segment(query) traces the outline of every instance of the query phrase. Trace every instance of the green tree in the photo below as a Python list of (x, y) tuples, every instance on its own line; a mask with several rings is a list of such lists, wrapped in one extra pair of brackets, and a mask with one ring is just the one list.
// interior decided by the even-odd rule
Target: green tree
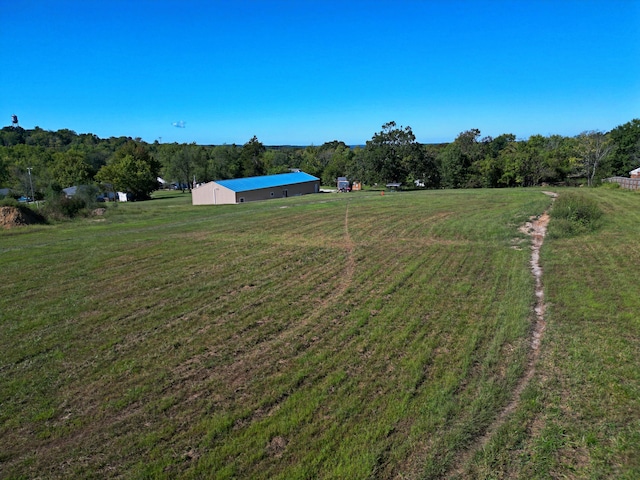
[(96, 179), (104, 184), (110, 184), (116, 190), (129, 193), (137, 200), (147, 199), (153, 190), (157, 189), (157, 179), (161, 167), (160, 163), (153, 158), (142, 144), (130, 141), (116, 151), (113, 159), (100, 169), (96, 175)]
[(289, 171), (289, 155), (284, 151), (280, 149), (268, 149), (263, 156), (263, 160), (267, 174), (278, 174), (285, 173)]
[(482, 187), (497, 187), (501, 186), (501, 179), (504, 173), (504, 152), (508, 151), (512, 152), (515, 151), (514, 145), (515, 139), (515, 135), (511, 134), (504, 134), (494, 138), (488, 138), (484, 140), (485, 146), (485, 153), (483, 159), (475, 161), (474, 169)]
[(422, 153), (422, 149), (416, 141), (415, 136), (410, 127), (397, 127), (395, 122), (391, 121), (383, 125), (381, 131), (374, 134), (371, 140), (367, 141), (364, 150), (364, 158), (366, 165), (365, 176), (362, 180), (368, 183), (375, 182), (385, 183), (390, 181), (405, 182), (409, 171), (409, 166), (417, 162)]
[(582, 166), (585, 177), (586, 176), (588, 186), (593, 186), (596, 174), (608, 158), (614, 146), (604, 133), (597, 131), (588, 131), (581, 134), (577, 137), (578, 141), (578, 151), (582, 160)]
[(300, 169), (305, 172), (309, 174), (314, 176), (321, 177), (324, 167), (321, 160), (318, 147), (312, 145), (305, 148), (302, 153), (302, 157), (300, 165)]
[(357, 147), (353, 149), (345, 168), (345, 173), (347, 177), (353, 181), (360, 181), (364, 183), (369, 183), (369, 177), (367, 173), (367, 163), (365, 157), (364, 148)]
[(567, 180), (567, 176), (574, 170), (578, 162), (575, 150), (576, 140), (555, 135), (547, 137), (539, 135), (533, 135), (526, 141), (511, 142), (501, 150), (497, 159), (501, 170), (501, 175), (496, 186), (530, 186), (539, 185), (543, 182), (563, 182)]
[(522, 143), (521, 154), (521, 169), (520, 173), (522, 180), (520, 185), (525, 187), (539, 185), (542, 179), (547, 173), (546, 157), (547, 139), (541, 135), (532, 135), (528, 141)]
[(88, 149), (85, 154), (85, 160), (90, 166), (92, 174), (93, 176), (102, 166), (106, 165), (107, 161), (112, 154), (106, 147), (104, 143), (102, 143), (93, 148)]
[(52, 136), (53, 136), (52, 132), (44, 130), (40, 127), (36, 126), (33, 130), (29, 131), (25, 141), (26, 145), (31, 145), (44, 147), (48, 147), (53, 146), (51, 142)]
[(0, 145), (8, 146), (12, 146), (21, 144), (25, 144), (26, 132), (22, 127), (17, 127), (9, 126), (7, 127), (3, 127), (0, 131)]
[(329, 144), (324, 144), (321, 148), (331, 145), (324, 152), (330, 154), (327, 158), (325, 166), (322, 173), (322, 183), (325, 185), (335, 185), (338, 177), (347, 175), (348, 167), (355, 153), (347, 145), (342, 142), (332, 142)]
[(633, 119), (633, 120), (617, 127), (610, 132), (609, 135), (613, 146), (611, 160), (611, 175), (627, 176), (630, 171), (640, 166), (640, 119)]
[(0, 146), (0, 186), (4, 186), (6, 181), (8, 181), (9, 177), (9, 157), (7, 153), (8, 147)]
[[(18, 192), (27, 196), (31, 196), (31, 184), (37, 197), (41, 197), (41, 192), (45, 191), (52, 185), (53, 181), (51, 174), (51, 168), (52, 158), (51, 151), (42, 147), (37, 147), (24, 144), (19, 144), (4, 149), (3, 154), (8, 171), (8, 177), (6, 180), (6, 185), (16, 192)], [(28, 174), (30, 168), (31, 172), (31, 179)]]
[(529, 186), (538, 185), (547, 173), (547, 169), (545, 155), (546, 141), (545, 137), (538, 135), (533, 135), (526, 141), (512, 142), (505, 146), (500, 152), (498, 156), (498, 160), (502, 173), (498, 181), (498, 186), (514, 187), (517, 186)]
[(470, 167), (477, 161), (483, 157), (482, 145), (477, 141), (481, 131), (477, 129), (472, 129), (467, 131), (460, 133), (456, 139), (450, 144), (445, 147), (439, 154), (440, 174), (442, 186), (446, 188), (462, 188), (468, 186), (471, 172)]
[(217, 179), (228, 179), (242, 177), (242, 166), (240, 156), (242, 149), (234, 144), (232, 145), (219, 145), (208, 151), (208, 166), (207, 170), (212, 180)]
[(64, 188), (76, 185), (82, 185), (88, 183), (91, 177), (91, 170), (90, 165), (86, 162), (84, 153), (76, 149), (72, 149), (65, 152), (57, 152), (53, 154), (53, 164), (51, 170), (52, 176), (57, 184)]
[(73, 143), (77, 137), (77, 133), (75, 131), (68, 129), (61, 129), (55, 132), (56, 142), (56, 147), (65, 147)]
[(439, 170), (436, 153), (433, 149), (426, 146), (416, 144), (415, 153), (404, 158), (407, 174), (406, 181), (412, 184), (419, 185), (425, 188), (437, 188), (440, 184)]
[(240, 158), (242, 169), (242, 175), (246, 177), (265, 175), (266, 171), (263, 160), (263, 157), (266, 149), (262, 143), (258, 140), (256, 136), (253, 136), (251, 140), (243, 145)]
[(168, 152), (168, 158), (165, 159), (165, 171), (172, 180), (187, 188), (191, 192), (192, 183), (197, 172), (202, 173), (201, 181), (206, 180), (206, 157), (201, 148), (194, 143), (189, 145), (176, 146)]
[(576, 153), (576, 148), (577, 142), (575, 138), (568, 137), (564, 137), (560, 135), (551, 135), (546, 139), (545, 158), (545, 164), (547, 169), (545, 181), (550, 182), (565, 182), (572, 171), (576, 170), (576, 166), (580, 163)]

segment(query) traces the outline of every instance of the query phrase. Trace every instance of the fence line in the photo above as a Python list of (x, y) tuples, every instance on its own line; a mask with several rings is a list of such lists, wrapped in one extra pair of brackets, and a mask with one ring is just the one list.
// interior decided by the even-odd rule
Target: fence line
[(611, 177), (602, 180), (610, 183), (617, 183), (623, 188), (634, 190), (640, 190), (640, 178), (616, 177)]

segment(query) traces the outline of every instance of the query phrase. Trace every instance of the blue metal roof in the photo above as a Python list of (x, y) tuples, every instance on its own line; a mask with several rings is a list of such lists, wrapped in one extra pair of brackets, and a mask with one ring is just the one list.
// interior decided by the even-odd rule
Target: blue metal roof
[(263, 189), (320, 180), (318, 178), (309, 174), (302, 172), (289, 173), (263, 176), (251, 177), (216, 181), (216, 183), (235, 192), (242, 192), (252, 190)]

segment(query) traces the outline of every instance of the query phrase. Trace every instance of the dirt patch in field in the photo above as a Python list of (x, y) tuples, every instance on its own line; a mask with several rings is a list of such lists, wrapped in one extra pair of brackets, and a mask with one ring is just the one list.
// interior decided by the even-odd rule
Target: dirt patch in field
[(35, 224), (41, 224), (46, 223), (43, 217), (27, 208), (24, 209), (10, 206), (0, 207), (0, 226), (5, 229), (13, 228), (19, 226), (23, 226)]
[(279, 436), (275, 436), (269, 443), (266, 448), (268, 454), (274, 457), (278, 458), (282, 457), (284, 451), (288, 443), (285, 438)]

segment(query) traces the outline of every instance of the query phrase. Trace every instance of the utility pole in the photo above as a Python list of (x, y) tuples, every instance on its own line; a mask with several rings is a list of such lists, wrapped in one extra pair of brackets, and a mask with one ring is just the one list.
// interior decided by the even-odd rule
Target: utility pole
[(31, 173), (32, 167), (29, 167), (27, 168), (29, 177), (31, 192), (31, 201), (35, 201), (34, 190), (33, 188), (32, 177)]

